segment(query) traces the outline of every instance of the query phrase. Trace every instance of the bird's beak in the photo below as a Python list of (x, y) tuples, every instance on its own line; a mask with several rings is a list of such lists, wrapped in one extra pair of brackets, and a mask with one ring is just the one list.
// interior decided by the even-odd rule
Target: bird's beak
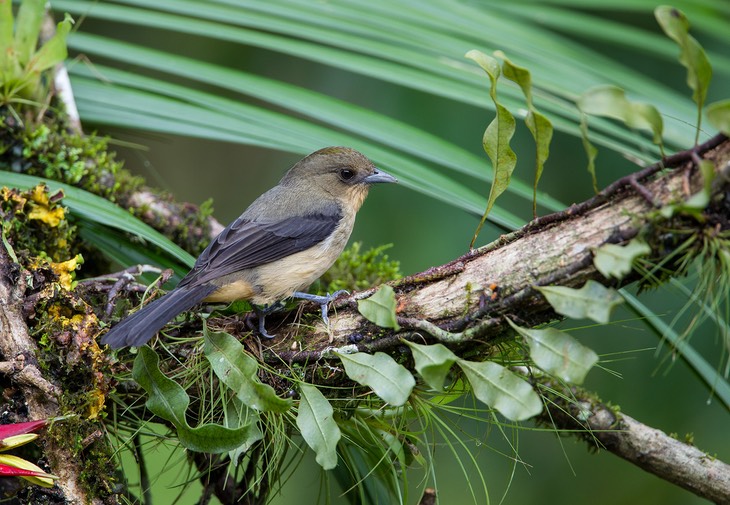
[(366, 184), (385, 183), (397, 183), (398, 181), (396, 178), (385, 172), (376, 168), (374, 172), (363, 179)]

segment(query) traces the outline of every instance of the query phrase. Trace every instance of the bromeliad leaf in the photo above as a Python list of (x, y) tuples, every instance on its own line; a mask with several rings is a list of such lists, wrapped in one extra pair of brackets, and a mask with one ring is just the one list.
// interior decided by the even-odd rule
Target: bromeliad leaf
[(556, 312), (565, 316), (576, 319), (588, 318), (600, 323), (605, 324), (609, 322), (612, 309), (624, 301), (615, 290), (605, 287), (593, 280), (589, 280), (583, 287), (579, 289), (557, 286), (539, 286), (535, 288), (542, 293)]
[(149, 347), (143, 346), (139, 350), (133, 366), (132, 375), (135, 381), (145, 390), (149, 397), (146, 404), (147, 408), (157, 416), (170, 422), (175, 426), (181, 444), (188, 449), (197, 452), (220, 453), (230, 451), (244, 444), (249, 436), (249, 428), (229, 429), (223, 426), (211, 423), (191, 428), (186, 420), (185, 413), (189, 404), (189, 397), (181, 386), (163, 375), (158, 368), (159, 359), (156, 353)]
[(542, 411), (542, 403), (538, 395), (527, 382), (506, 368), (492, 361), (474, 362), (459, 359), (457, 363), (464, 372), (471, 385), (475, 397), (490, 407), (495, 409), (508, 419), (516, 421), (525, 420), (535, 416)]
[(347, 354), (336, 353), (342, 361), (347, 375), (352, 379), (360, 384), (370, 387), (377, 396), (393, 406), (401, 406), (407, 401), (415, 385), (415, 380), (410, 372), (387, 354), (378, 351), (374, 355), (359, 353)]
[(32, 463), (17, 456), (6, 454), (0, 454), (0, 477), (16, 476), (27, 480), (32, 483), (43, 487), (50, 488), (54, 486), (54, 481), (60, 478), (45, 472), (39, 467)]
[(220, 380), (235, 393), (239, 400), (249, 407), (261, 411), (267, 411), (284, 412), (292, 406), (292, 400), (278, 397), (272, 387), (261, 382), (257, 376), (258, 368), (258, 362), (246, 352), (240, 342), (230, 334), (223, 332), (211, 332), (204, 325), (204, 354), (210, 363), (213, 370)]
[(453, 363), (458, 359), (456, 355), (447, 348), (441, 344), (427, 345), (418, 344), (402, 339), (403, 342), (410, 347), (415, 363), (415, 367), (418, 372), (430, 387), (438, 391), (443, 391), (446, 377)]
[(622, 279), (633, 269), (633, 263), (637, 258), (649, 254), (651, 251), (650, 247), (643, 241), (638, 239), (634, 239), (624, 246), (620, 246), (615, 244), (606, 244), (598, 248), (595, 252), (593, 261), (596, 268), (606, 278), (613, 277), (617, 279)]
[(400, 328), (397, 322), (395, 294), (393, 288), (387, 285), (383, 285), (370, 297), (362, 300), (358, 300), (358, 310), (364, 317), (379, 326), (387, 328), (394, 328), (397, 332)]
[(470, 244), (470, 248), (472, 248), (498, 196), (506, 190), (510, 182), (511, 176), (516, 164), (516, 156), (509, 144), (515, 130), (515, 119), (508, 109), (497, 100), (496, 88), (498, 79), (500, 75), (500, 68), (497, 60), (477, 50), (472, 50), (466, 53), (466, 57), (473, 60), (488, 74), (490, 81), (490, 95), (496, 110), (496, 116), (488, 126), (483, 137), (483, 146), (492, 164), (494, 174), (486, 208)]
[(530, 357), (539, 368), (567, 382), (581, 385), (585, 377), (598, 360), (597, 354), (589, 348), (581, 344), (574, 338), (568, 334), (555, 328), (531, 329), (520, 327), (507, 318), (508, 323), (522, 336), (526, 339), (530, 349)]
[(334, 412), (330, 403), (316, 387), (309, 384), (303, 383), (300, 388), (301, 398), (299, 405), (296, 423), (305, 442), (316, 454), (316, 462), (326, 470), (332, 470), (337, 464), (337, 445), (341, 437), (341, 432), (333, 417)]

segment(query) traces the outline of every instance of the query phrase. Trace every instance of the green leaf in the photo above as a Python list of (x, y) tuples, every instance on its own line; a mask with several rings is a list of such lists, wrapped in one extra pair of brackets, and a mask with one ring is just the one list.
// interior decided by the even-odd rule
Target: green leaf
[(503, 60), (502, 70), (504, 77), (520, 85), (529, 110), (525, 118), (525, 123), (533, 138), (536, 146), (535, 169), (533, 184), (533, 215), (537, 216), (537, 187), (543, 171), (544, 165), (549, 156), (549, 149), (553, 134), (553, 126), (549, 119), (535, 109), (532, 97), (532, 85), (531, 74), (526, 68), (516, 65), (501, 51), (495, 51), (495, 55)]
[(17, 63), (17, 54), (14, 49), (14, 41), (13, 32), (14, 24), (13, 7), (12, 2), (8, 1), (0, 2), (0, 69), (2, 69), (2, 74), (3, 78), (7, 78), (13, 68)]
[(181, 386), (161, 373), (158, 366), (159, 359), (156, 353), (146, 345), (139, 349), (133, 365), (132, 375), (135, 381), (145, 390), (149, 397), (146, 404), (147, 408), (155, 415), (170, 422), (175, 426), (181, 444), (188, 449), (197, 452), (220, 453), (230, 451), (243, 444), (249, 438), (249, 428), (229, 429), (220, 425), (211, 423), (191, 428), (186, 420), (185, 413), (189, 404), (189, 397)]
[(372, 355), (361, 352), (357, 353), (349, 354), (334, 353), (341, 359), (348, 377), (360, 384), (370, 387), (376, 395), (392, 406), (401, 406), (407, 401), (415, 385), (415, 380), (412, 374), (406, 368), (399, 364), (390, 356), (379, 351)]
[(708, 105), (706, 109), (707, 118), (712, 125), (726, 135), (730, 135), (730, 99), (726, 99), (720, 101), (714, 102)]
[(622, 279), (632, 270), (634, 261), (640, 257), (649, 254), (651, 251), (650, 247), (643, 241), (639, 239), (633, 239), (626, 246), (621, 246), (614, 244), (605, 244), (597, 249), (594, 254), (593, 264), (599, 272), (607, 278), (613, 277), (617, 279)]
[(415, 363), (415, 368), (429, 386), (437, 391), (443, 391), (446, 377), (453, 363), (458, 359), (456, 355), (442, 344), (424, 345), (415, 343), (402, 339), (403, 342), (410, 347)]
[(14, 43), (18, 61), (21, 65), (25, 65), (31, 58), (37, 46), (42, 20), (45, 13), (45, 8), (46, 0), (23, 0), (18, 10), (16, 21)]
[(555, 328), (550, 327), (543, 329), (531, 329), (520, 327), (507, 318), (509, 325), (526, 339), (530, 349), (530, 357), (539, 368), (567, 382), (581, 385), (586, 375), (598, 360), (597, 354), (591, 349), (583, 345), (570, 335)]
[(70, 209), (72, 213), (88, 221), (111, 227), (134, 235), (155, 245), (182, 263), (190, 267), (194, 264), (195, 258), (161, 234), (132, 215), (127, 211), (103, 198), (94, 194), (70, 185), (39, 177), (9, 172), (0, 171), (0, 184), (20, 189), (30, 189), (40, 183), (46, 184), (51, 192), (62, 189), (64, 194), (63, 202)]
[(653, 143), (662, 146), (663, 120), (657, 108), (647, 103), (631, 101), (626, 98), (625, 91), (617, 86), (609, 85), (603, 85), (591, 88), (582, 94), (577, 101), (577, 105), (583, 113), (598, 116), (607, 117), (621, 121), (631, 128), (650, 131), (653, 135)]
[(576, 319), (588, 318), (600, 323), (605, 324), (609, 322), (611, 313), (614, 307), (622, 303), (623, 299), (615, 290), (608, 288), (593, 280), (588, 280), (581, 289), (557, 286), (539, 286), (535, 288), (542, 293), (556, 312), (565, 316)]
[(470, 244), (470, 248), (472, 248), (496, 200), (507, 188), (510, 182), (512, 173), (516, 165), (516, 156), (509, 144), (515, 130), (515, 119), (508, 109), (498, 101), (496, 92), (498, 79), (500, 74), (500, 68), (497, 60), (477, 50), (472, 50), (466, 53), (466, 57), (473, 60), (488, 74), (490, 81), (490, 96), (496, 109), (496, 116), (488, 126), (483, 137), (483, 146), (492, 164), (493, 170), (493, 179), (486, 208)]
[(388, 285), (383, 285), (371, 296), (362, 300), (358, 300), (358, 310), (365, 318), (381, 327), (392, 328), (398, 331), (400, 328), (397, 322), (395, 293), (392, 287)]
[(246, 353), (241, 343), (233, 336), (225, 332), (210, 332), (204, 324), (204, 354), (210, 363), (211, 367), (220, 380), (236, 394), (237, 398), (247, 406), (259, 411), (285, 412), (292, 406), (292, 400), (278, 397), (274, 389), (269, 385), (261, 382), (257, 374), (259, 366), (257, 360)]
[(52, 37), (35, 53), (29, 62), (27, 68), (27, 72), (41, 72), (54, 66), (64, 61), (67, 56), (66, 38), (72, 27), (73, 23), (73, 19), (66, 13), (64, 20), (57, 24), (56, 31)]
[(712, 75), (712, 67), (703, 48), (693, 36), (689, 35), (689, 22), (683, 12), (671, 6), (660, 6), (655, 9), (655, 16), (659, 24), (666, 35), (676, 42), (680, 49), (679, 61), (687, 70), (687, 84), (693, 91), (692, 99), (697, 105), (697, 126), (695, 143), (697, 143), (701, 126), (702, 110), (706, 97)]
[(457, 363), (464, 372), (471, 385), (475, 397), (490, 407), (495, 409), (508, 419), (516, 421), (525, 420), (539, 414), (542, 410), (542, 403), (539, 396), (528, 382), (506, 368), (492, 361), (474, 362), (458, 359)]
[(588, 160), (587, 170), (591, 177), (593, 188), (595, 193), (599, 193), (595, 167), (595, 162), (598, 152), (597, 148), (590, 142), (588, 129), (587, 116), (586, 114), (581, 114), (580, 128), (582, 144)]
[(300, 389), (301, 398), (299, 405), (296, 423), (304, 440), (316, 454), (316, 462), (326, 470), (331, 470), (337, 466), (337, 445), (341, 437), (341, 432), (333, 417), (334, 412), (330, 403), (316, 387), (302, 382)]

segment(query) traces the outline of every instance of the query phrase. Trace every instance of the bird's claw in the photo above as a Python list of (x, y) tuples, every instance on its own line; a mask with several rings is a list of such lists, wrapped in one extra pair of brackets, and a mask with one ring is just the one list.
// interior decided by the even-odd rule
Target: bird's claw
[(319, 304), (323, 321), (327, 327), (329, 326), (328, 309), (328, 304), (343, 294), (351, 294), (346, 290), (339, 290), (331, 294), (323, 295), (317, 295), (301, 292), (294, 292), (292, 296)]

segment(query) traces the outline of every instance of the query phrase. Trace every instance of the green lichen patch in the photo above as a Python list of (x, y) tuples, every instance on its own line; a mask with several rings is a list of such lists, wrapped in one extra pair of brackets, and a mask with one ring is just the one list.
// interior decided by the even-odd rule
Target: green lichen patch
[(342, 253), (334, 265), (320, 278), (320, 285), (327, 289), (320, 289), (321, 292), (333, 292), (344, 289), (350, 291), (363, 290), (393, 280), (402, 278), (399, 261), (389, 259), (388, 255), (383, 253), (392, 245), (383, 245), (362, 251), (362, 242), (355, 242)]
[(117, 194), (127, 194), (142, 186), (142, 178), (131, 176), (116, 159), (114, 152), (108, 150), (108, 139), (92, 135), (82, 136), (70, 132), (61, 121), (51, 124), (43, 123), (27, 130), (11, 117), (4, 116), (0, 125), (0, 170), (4, 170), (47, 178), (79, 187), (115, 202)]

